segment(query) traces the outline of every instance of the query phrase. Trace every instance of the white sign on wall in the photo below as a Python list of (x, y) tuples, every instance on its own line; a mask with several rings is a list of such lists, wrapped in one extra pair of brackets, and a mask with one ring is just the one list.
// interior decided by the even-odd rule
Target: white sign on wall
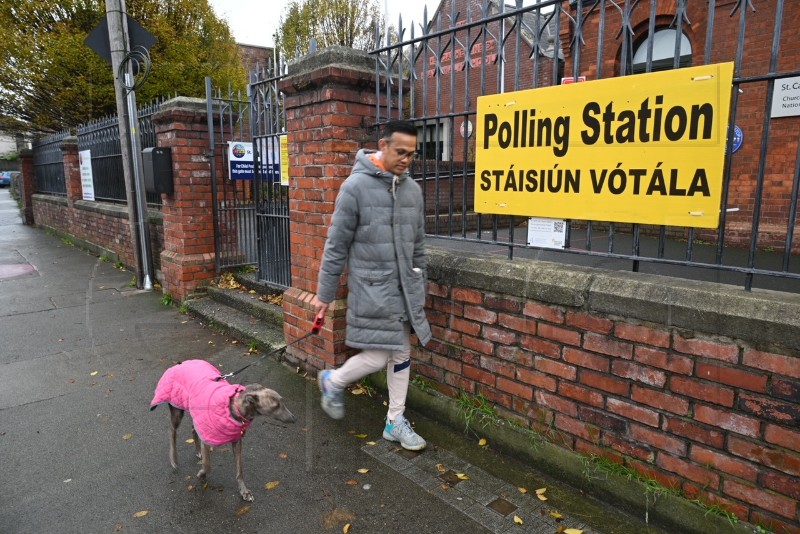
[(79, 152), (79, 165), (81, 178), (82, 194), (82, 199), (88, 201), (95, 201), (93, 182), (93, 176), (91, 162), (91, 150), (84, 150)]
[(566, 221), (562, 219), (544, 218), (532, 217), (528, 219), (528, 235), (527, 244), (530, 246), (537, 246), (541, 247), (563, 249), (565, 245), (566, 235)]
[(776, 79), (774, 84), (771, 117), (774, 118), (779, 117), (796, 116), (800, 115), (800, 76), (787, 78)]

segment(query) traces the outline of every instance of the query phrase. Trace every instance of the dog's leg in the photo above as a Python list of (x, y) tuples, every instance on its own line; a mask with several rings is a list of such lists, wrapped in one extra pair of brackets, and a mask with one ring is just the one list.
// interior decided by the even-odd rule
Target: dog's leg
[(196, 431), (193, 426), (192, 432), (193, 434), (193, 440), (195, 447), (195, 454), (198, 459), (202, 459), (201, 446), (201, 441)]
[(171, 423), (169, 431), (169, 457), (170, 463), (173, 469), (177, 469), (176, 437), (176, 432), (181, 422), (184, 415), (184, 410), (175, 407), (169, 404), (170, 412), (170, 417)]
[(242, 441), (240, 440), (233, 443), (232, 446), (235, 462), (236, 470), (236, 478), (240, 494), (244, 501), (254, 501), (254, 497), (250, 491), (246, 486), (243, 479), (242, 456)]
[(200, 471), (196, 475), (199, 480), (204, 482), (211, 469), (211, 462), (210, 457), (211, 453), (209, 445), (208, 445), (203, 441), (200, 447), (201, 453), (201, 467)]

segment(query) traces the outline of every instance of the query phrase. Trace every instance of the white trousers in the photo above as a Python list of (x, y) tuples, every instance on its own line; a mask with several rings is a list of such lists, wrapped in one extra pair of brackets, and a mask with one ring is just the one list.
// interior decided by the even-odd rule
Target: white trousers
[(385, 367), (387, 371), (387, 383), (389, 395), (389, 406), (387, 418), (393, 420), (404, 412), (410, 376), (410, 329), (409, 322), (404, 322), (405, 330), (403, 350), (366, 349), (349, 358), (341, 367), (332, 371), (330, 375), (331, 384), (337, 388), (344, 388), (369, 374), (379, 371)]

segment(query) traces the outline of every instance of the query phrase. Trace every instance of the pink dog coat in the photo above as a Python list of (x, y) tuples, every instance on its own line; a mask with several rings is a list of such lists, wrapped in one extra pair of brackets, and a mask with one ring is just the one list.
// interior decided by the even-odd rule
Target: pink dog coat
[(202, 360), (187, 360), (166, 370), (157, 384), (154, 397), (151, 403), (151, 410), (155, 409), (159, 404), (168, 403), (177, 408), (189, 411), (199, 437), (206, 443), (212, 446), (219, 446), (240, 440), (252, 422), (245, 418), (235, 419), (230, 414), (230, 400), (239, 392), (245, 390), (244, 386), (237, 384), (231, 384), (224, 380), (214, 380), (220, 376), (220, 372), (211, 364)]

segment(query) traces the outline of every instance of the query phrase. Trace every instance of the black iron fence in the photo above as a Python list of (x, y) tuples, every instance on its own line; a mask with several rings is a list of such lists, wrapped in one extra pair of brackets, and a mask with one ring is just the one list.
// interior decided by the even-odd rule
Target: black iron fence
[[(686, 277), (800, 292), (800, 271), (797, 209), (800, 177), (800, 114), (776, 113), (774, 97), (787, 80), (798, 82), (800, 54), (793, 41), (800, 30), (795, 0), (633, 2), (613, 0), (553, 0), (504, 2), (495, 0), (453, 0), (420, 25), (403, 26), (402, 18), (384, 45), (375, 50), (377, 90), (376, 122), (405, 117), (418, 123), (419, 145), (413, 172), (424, 188), (429, 235), (447, 246), (546, 259)], [(544, 224), (528, 217), (477, 213), (474, 205), (477, 97), (706, 64), (734, 62), (730, 116), (718, 229), (638, 224), (585, 219), (552, 219), (553, 230), (563, 231), (563, 244), (553, 248), (533, 240), (531, 224)]]
[[(79, 151), (90, 150), (95, 200), (123, 203), (127, 203), (119, 129), (118, 117), (111, 116), (76, 127)], [(66, 188), (61, 143), (72, 134), (67, 130), (33, 141), (33, 155), (37, 192), (61, 195), (66, 195)], [(142, 149), (156, 146), (155, 131), (150, 117), (159, 110), (163, 100), (140, 107), (138, 111), (139, 130)], [(150, 207), (157, 207), (161, 205), (161, 198), (159, 194), (147, 193), (147, 202)]]
[[(126, 203), (127, 199), (119, 132), (119, 120), (116, 115), (87, 123), (77, 128), (79, 150), (90, 150), (95, 199), (99, 200)], [(155, 131), (150, 117), (159, 110), (163, 99), (141, 107), (137, 111), (141, 149), (156, 147)], [(149, 206), (156, 207), (161, 205), (161, 194), (147, 193), (146, 198)]]
[(70, 136), (71, 132), (67, 130), (49, 136), (42, 139), (34, 140), (32, 144), (36, 192), (66, 196), (66, 185), (61, 148), (61, 143)]

